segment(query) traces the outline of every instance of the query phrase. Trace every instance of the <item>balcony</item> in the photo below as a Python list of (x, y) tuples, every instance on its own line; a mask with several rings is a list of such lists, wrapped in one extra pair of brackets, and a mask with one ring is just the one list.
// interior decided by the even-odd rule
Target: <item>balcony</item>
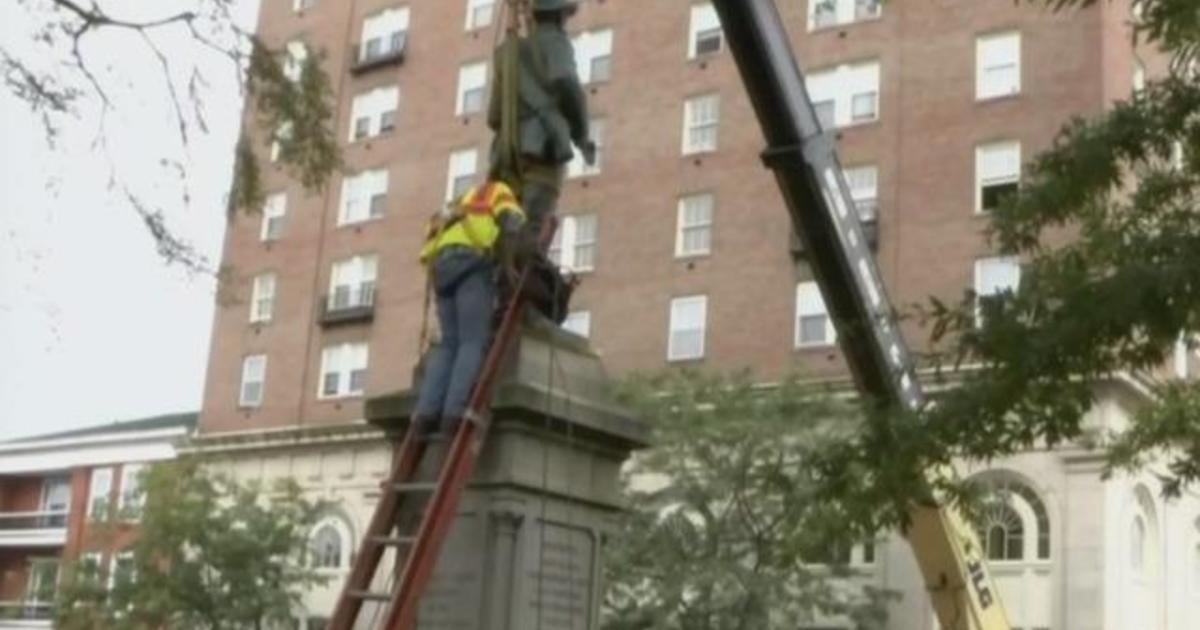
[(54, 614), (54, 607), (53, 602), (28, 600), (22, 601), (6, 601), (0, 600), (0, 630), (10, 630), (33, 628), (51, 628)]
[(356, 285), (340, 285), (334, 288), (334, 292), (322, 299), (320, 304), (321, 312), (319, 320), (320, 324), (325, 327), (357, 323), (369, 322), (373, 320), (375, 307), (376, 291), (374, 282), (366, 282)]
[(401, 64), (405, 59), (407, 48), (407, 32), (402, 31), (391, 34), (387, 39), (382, 37), (369, 39), (365, 46), (359, 45), (354, 46), (354, 55), (356, 59), (350, 70), (352, 74), (356, 76), (383, 67)]
[(68, 509), (46, 510), (32, 512), (10, 512), (0, 513), (0, 546), (41, 547), (62, 546), (66, 542)]

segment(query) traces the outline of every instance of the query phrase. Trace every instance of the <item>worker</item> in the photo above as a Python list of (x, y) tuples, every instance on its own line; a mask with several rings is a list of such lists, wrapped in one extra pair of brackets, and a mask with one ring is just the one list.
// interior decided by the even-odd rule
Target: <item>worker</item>
[(429, 269), (431, 291), (436, 300), (436, 311), (441, 333), (440, 342), (433, 348), (426, 364), (413, 419), (425, 434), (433, 433), (440, 427), (443, 433), (452, 435), (467, 410), (470, 395), (490, 340), (497, 295), (495, 273), (498, 266), (510, 272), (513, 261), (512, 251), (525, 217), (512, 189), (502, 181), (490, 180), (483, 185), (474, 187), (431, 220), (419, 261)]
[[(532, 7), (534, 25), (531, 32), (517, 43), (509, 40), (497, 50), (494, 65), (496, 76), (490, 101), (488, 123), (497, 134), (493, 148), (493, 177), (521, 177), (520, 195), (522, 206), (528, 215), (527, 240), (535, 239), (540, 233), (543, 219), (554, 214), (564, 177), (565, 166), (574, 156), (572, 143), (579, 148), (587, 164), (594, 165), (596, 149), (590, 138), (587, 99), (578, 77), (573, 46), (565, 30), (565, 22), (579, 8), (575, 0), (534, 0)], [(518, 86), (515, 91), (517, 112), (516, 147), (503, 148), (500, 144), (507, 141), (501, 129), (504, 116), (505, 99), (504, 86), (514, 78), (505, 76), (504, 46), (519, 44)], [(512, 156), (521, 162), (511, 165)]]

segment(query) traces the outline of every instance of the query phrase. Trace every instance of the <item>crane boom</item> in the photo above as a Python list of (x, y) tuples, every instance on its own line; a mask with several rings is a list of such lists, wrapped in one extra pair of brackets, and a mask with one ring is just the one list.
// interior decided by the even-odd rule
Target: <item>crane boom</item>
[[(820, 125), (793, 48), (773, 0), (713, 0), (729, 46), (761, 126), (767, 145), (762, 158), (775, 175), (797, 234), (805, 246), (813, 272), (839, 334), (839, 343), (859, 391), (872, 403), (884, 407), (919, 410), (924, 400), (912, 358), (904, 341), (838, 161), (833, 138)], [(906, 534), (926, 582), (936, 614), (943, 630), (1011, 630), (973, 530), (952, 506), (940, 505), (931, 498), (928, 504), (911, 506)]]

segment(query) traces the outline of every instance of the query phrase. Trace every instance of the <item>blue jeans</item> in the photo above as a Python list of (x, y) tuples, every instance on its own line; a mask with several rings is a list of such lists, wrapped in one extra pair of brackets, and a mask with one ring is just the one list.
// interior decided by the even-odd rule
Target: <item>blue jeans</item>
[(441, 337), (440, 343), (432, 348), (430, 358), (426, 365), (414, 415), (424, 421), (431, 422), (441, 416), (443, 431), (452, 431), (465, 413), (471, 392), (479, 372), (491, 337), (496, 295), (493, 262), (472, 251), (464, 248), (450, 248), (439, 254), (433, 263), (432, 278)]

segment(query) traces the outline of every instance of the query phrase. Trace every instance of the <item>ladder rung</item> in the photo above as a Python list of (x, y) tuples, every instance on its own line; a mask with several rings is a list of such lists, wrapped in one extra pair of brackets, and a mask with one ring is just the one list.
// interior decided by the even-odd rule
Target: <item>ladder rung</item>
[(404, 482), (394, 484), (394, 490), (401, 493), (412, 493), (433, 492), (437, 487), (436, 482)]
[(396, 537), (380, 536), (374, 536), (370, 538), (374, 543), (389, 546), (408, 546), (413, 544), (417, 541), (415, 536), (400, 536)]
[(350, 591), (349, 595), (354, 598), (366, 601), (377, 601), (386, 602), (391, 601), (392, 597), (389, 593), (383, 593), (357, 590), (355, 591)]

